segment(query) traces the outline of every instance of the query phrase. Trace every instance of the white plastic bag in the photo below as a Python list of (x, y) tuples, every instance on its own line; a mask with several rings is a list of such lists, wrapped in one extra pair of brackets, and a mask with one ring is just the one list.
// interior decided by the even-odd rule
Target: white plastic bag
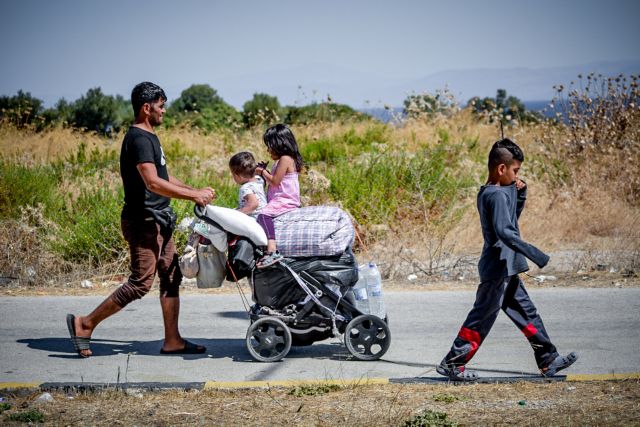
[(199, 270), (198, 257), (197, 250), (193, 246), (187, 245), (183, 254), (179, 260), (179, 266), (183, 276), (187, 278), (195, 278), (197, 275)]
[(218, 251), (225, 252), (227, 249), (227, 234), (223, 231), (201, 220), (195, 219), (192, 223), (190, 227), (195, 233), (209, 239)]
[(226, 274), (226, 257), (225, 253), (220, 251), (213, 245), (209, 245), (199, 244), (197, 248), (197, 259), (199, 267), (199, 270), (197, 274), (197, 288), (216, 288), (221, 286)]

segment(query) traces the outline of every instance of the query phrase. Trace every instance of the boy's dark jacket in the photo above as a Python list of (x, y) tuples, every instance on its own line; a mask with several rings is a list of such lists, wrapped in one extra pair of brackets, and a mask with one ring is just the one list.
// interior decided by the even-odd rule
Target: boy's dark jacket
[(499, 279), (517, 274), (529, 270), (525, 257), (529, 259), (542, 269), (549, 261), (549, 256), (532, 245), (525, 242), (520, 238), (518, 219), (524, 207), (526, 196), (526, 187), (518, 192), (515, 183), (509, 186), (486, 185), (481, 187), (477, 197), (477, 206), (479, 213), (484, 242), (484, 246), (478, 266), (481, 282)]

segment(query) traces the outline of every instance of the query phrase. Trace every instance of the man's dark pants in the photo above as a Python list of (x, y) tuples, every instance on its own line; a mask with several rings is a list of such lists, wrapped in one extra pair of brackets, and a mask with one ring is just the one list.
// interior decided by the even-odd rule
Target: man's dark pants
[(131, 273), (126, 283), (112, 293), (111, 298), (122, 308), (134, 300), (141, 298), (151, 289), (157, 271), (159, 277), (161, 297), (178, 297), (182, 276), (178, 263), (178, 257), (173, 240), (171, 236), (164, 236), (159, 225), (155, 221), (142, 219), (135, 221), (122, 219), (121, 224), (123, 235), (129, 246), (131, 259)]

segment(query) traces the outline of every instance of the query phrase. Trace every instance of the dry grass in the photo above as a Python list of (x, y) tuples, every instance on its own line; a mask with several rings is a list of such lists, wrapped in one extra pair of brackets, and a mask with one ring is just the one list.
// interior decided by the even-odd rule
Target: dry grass
[[(571, 265), (565, 266), (568, 271), (589, 271), (601, 264), (617, 269), (640, 270), (640, 174), (633, 172), (640, 163), (640, 149), (637, 142), (620, 147), (603, 144), (583, 146), (577, 153), (572, 147), (570, 129), (546, 123), (533, 125), (505, 127), (505, 134), (523, 147), (526, 157), (522, 173), (529, 186), (529, 199), (520, 223), (524, 238), (547, 252), (570, 254)], [(475, 205), (475, 191), (459, 195), (455, 208), (459, 214), (445, 223), (437, 222), (419, 207), (407, 207), (408, 220), (374, 226), (361, 230), (369, 248), (361, 257), (375, 260), (382, 265), (384, 278), (400, 280), (413, 273), (428, 280), (443, 279), (441, 272), (468, 277), (476, 275), (475, 263), (483, 245)], [(479, 185), (487, 178), (483, 163), (490, 146), (499, 136), (499, 129), (495, 123), (478, 122), (469, 110), (464, 110), (453, 117), (437, 116), (428, 120), (413, 120), (400, 127), (388, 126), (387, 143), (391, 151), (414, 152), (421, 147), (443, 143), (464, 146), (465, 157), (463, 165)], [(72, 155), (82, 143), (90, 150), (119, 150), (122, 134), (108, 141), (93, 134), (62, 128), (51, 129), (40, 133), (0, 126), (0, 150), (4, 155), (25, 162), (45, 162)], [(260, 131), (204, 133), (179, 127), (158, 131), (166, 149), (197, 159), (200, 170), (226, 174), (229, 155), (242, 150), (253, 151), (258, 158), (266, 157)], [(4, 222), (0, 239), (5, 264), (13, 259), (13, 265), (1, 268), (4, 275), (13, 276), (22, 267), (14, 261), (38, 253), (42, 261), (54, 259), (35, 241), (30, 251), (19, 243), (29, 241), (28, 231), (10, 230), (15, 224)], [(353, 128), (357, 134), (362, 135), (372, 125), (364, 122), (352, 124), (321, 123), (295, 128), (298, 139), (312, 140), (339, 136)], [(118, 176), (112, 173), (92, 179), (62, 182), (61, 189), (68, 193), (77, 194), (82, 186), (93, 186), (97, 182), (105, 182), (112, 186), (119, 183)], [(326, 193), (329, 184), (326, 178), (312, 167), (304, 178), (303, 187)], [(70, 266), (56, 260), (48, 265), (53, 273), (76, 268), (79, 281), (87, 266)], [(115, 265), (107, 265), (90, 275), (97, 276), (126, 271), (126, 259)], [(317, 194), (302, 194), (305, 201), (311, 196), (322, 200)], [(72, 275), (61, 281), (70, 282), (77, 278)]]
[(44, 425), (197, 425), (254, 426), (271, 425), (294, 426), (302, 425), (325, 426), (400, 426), (417, 415), (430, 411), (447, 415), (446, 420), (451, 424), (432, 424), (440, 425), (640, 425), (640, 382), (628, 380), (614, 382), (481, 384), (457, 386), (449, 385), (417, 385), (355, 386), (315, 393), (292, 393), (291, 389), (258, 389), (227, 391), (179, 391), (149, 392), (131, 390), (127, 392), (113, 391), (79, 394), (52, 393), (55, 400), (49, 403), (35, 404), (34, 399), (38, 394), (22, 397), (8, 397), (14, 407), (0, 416), (4, 425), (12, 425), (9, 419), (10, 414), (36, 409), (44, 414)]

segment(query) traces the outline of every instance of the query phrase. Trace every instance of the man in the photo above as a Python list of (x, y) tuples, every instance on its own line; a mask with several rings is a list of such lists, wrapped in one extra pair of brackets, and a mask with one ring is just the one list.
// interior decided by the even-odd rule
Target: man
[(162, 123), (167, 98), (161, 87), (149, 82), (142, 82), (133, 89), (131, 97), (135, 118), (134, 123), (129, 129), (123, 140), (120, 159), (120, 170), (124, 188), (125, 202), (121, 216), (122, 233), (129, 246), (131, 259), (131, 273), (127, 281), (115, 291), (87, 316), (67, 315), (67, 324), (74, 348), (82, 358), (91, 356), (90, 338), (95, 327), (102, 321), (119, 311), (129, 303), (144, 296), (151, 288), (157, 271), (160, 281), (160, 301), (163, 315), (165, 335), (161, 354), (196, 354), (205, 352), (206, 348), (184, 340), (179, 333), (178, 322), (180, 304), (179, 291), (182, 275), (178, 266), (178, 258), (172, 236), (176, 218), (169, 205), (171, 197), (190, 200), (201, 206), (208, 204), (216, 195), (212, 188), (195, 189), (169, 175), (163, 150), (154, 129)]

